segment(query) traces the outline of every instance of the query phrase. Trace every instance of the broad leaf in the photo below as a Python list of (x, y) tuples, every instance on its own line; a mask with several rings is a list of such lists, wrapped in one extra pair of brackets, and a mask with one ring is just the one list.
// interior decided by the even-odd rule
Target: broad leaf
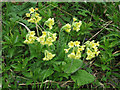
[(73, 75), (71, 77), (74, 82), (77, 82), (78, 87), (79, 86), (83, 85), (88, 84), (94, 81), (94, 77), (90, 74), (84, 70), (80, 70), (78, 71)]
[[(83, 62), (79, 59), (73, 59), (75, 60), (71, 60), (71, 62), (66, 63), (63, 67), (63, 71), (66, 73), (73, 73), (77, 71), (78, 69), (79, 71), (79, 69), (82, 65)], [(69, 58), (68, 60), (70, 60)]]

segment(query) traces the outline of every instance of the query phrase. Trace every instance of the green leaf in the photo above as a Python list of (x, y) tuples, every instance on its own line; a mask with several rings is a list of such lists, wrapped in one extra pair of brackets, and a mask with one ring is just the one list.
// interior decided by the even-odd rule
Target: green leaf
[(20, 65), (12, 64), (11, 67), (14, 68), (14, 71), (21, 71), (22, 69), (21, 65), (19, 64)]
[(54, 71), (50, 68), (46, 70), (44, 70), (41, 72), (41, 76), (40, 76), (43, 81), (46, 77), (47, 77), (51, 75)]
[(34, 75), (30, 72), (22, 72), (22, 73), (25, 77), (32, 78), (33, 76)]
[(112, 42), (109, 47), (115, 47), (116, 45), (120, 45), (120, 41), (116, 40), (117, 41)]
[(73, 75), (71, 77), (74, 82), (77, 82), (78, 87), (79, 86), (83, 85), (88, 84), (94, 81), (94, 77), (90, 74), (84, 70), (80, 70), (78, 71)]
[(16, 43), (15, 42), (15, 46), (25, 46), (20, 42)]
[(30, 54), (31, 58), (36, 57), (37, 57), (36, 46), (34, 45), (29, 45)]
[(28, 80), (26, 83), (26, 85), (30, 85), (33, 81), (34, 80)]
[(110, 70), (110, 68), (105, 65), (101, 65), (101, 66), (103, 70), (103, 71), (108, 70)]
[(12, 58), (14, 54), (15, 48), (10, 48), (12, 49), (9, 49), (10, 58)]
[[(83, 61), (79, 59), (75, 59), (73, 60), (72, 58), (71, 62), (66, 63), (68, 64), (63, 65), (63, 71), (66, 73), (73, 73), (77, 71), (77, 69), (78, 71), (81, 66), (83, 62), (81, 62)], [(69, 59), (68, 59), (69, 61), (71, 60)]]

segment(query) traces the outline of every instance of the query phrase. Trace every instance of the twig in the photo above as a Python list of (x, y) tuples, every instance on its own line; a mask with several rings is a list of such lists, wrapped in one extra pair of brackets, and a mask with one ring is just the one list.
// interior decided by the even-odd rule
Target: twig
[(41, 9), (40, 11), (50, 6), (50, 3), (49, 5)]
[[(52, 80), (46, 80), (45, 82), (43, 82), (43, 84), (49, 83), (50, 82), (50, 83), (57, 83), (57, 84), (62, 84), (61, 86), (67, 84), (68, 82), (74, 82), (74, 81), (66, 81), (66, 82), (63, 81), (61, 82), (52, 81)], [(39, 83), (31, 83), (30, 85), (36, 84), (37, 85), (37, 84), (42, 84), (42, 82), (39, 82)], [(26, 84), (23, 83), (22, 84), (19, 84), (20, 86), (26, 86)], [(63, 83), (63, 84), (62, 84)]]
[[(45, 80), (47, 81), (43, 82), (44, 84), (49, 82), (52, 83), (57, 83), (57, 82), (50, 80)], [(27, 84), (22, 83), (24, 84), (18, 84), (21, 86), (25, 86)], [(34, 83), (37, 84), (41, 84), (41, 82), (39, 83)], [(29, 84), (31, 85), (35, 84), (33, 83)]]
[(96, 36), (103, 30), (105, 29), (103, 28), (105, 28), (111, 23), (113, 22), (111, 21), (109, 22), (108, 23), (108, 24), (99, 31), (88, 40), (90, 40), (94, 38)]
[(42, 29), (40, 30), (44, 29), (44, 32), (45, 30), (42, 26), (41, 24), (40, 27), (39, 26), (38, 24), (39, 29), (41, 27)]
[(30, 31), (30, 29), (24, 24), (20, 22), (16, 22), (22, 25), (26, 28), (29, 33)]
[(119, 52), (120, 52), (120, 50), (116, 51), (113, 53), (113, 55)]
[(114, 85), (110, 84), (112, 83), (106, 83), (110, 85), (116, 90)]
[(73, 81), (69, 81), (71, 80), (67, 81), (60, 86), (62, 87), (66, 85), (66, 84), (70, 82), (75, 82)]
[(54, 7), (55, 7), (61, 11), (62, 11), (67, 14), (73, 17), (74, 16), (69, 13), (65, 11), (58, 7), (51, 4), (50, 5)]
[(37, 23), (35, 23), (36, 25), (37, 34), (39, 37), (39, 33), (38, 29), (37, 25), (38, 27)]

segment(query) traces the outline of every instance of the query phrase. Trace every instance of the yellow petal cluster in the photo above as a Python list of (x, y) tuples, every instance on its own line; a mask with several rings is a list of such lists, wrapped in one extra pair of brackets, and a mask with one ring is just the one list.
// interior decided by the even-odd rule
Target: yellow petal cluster
[(73, 22), (74, 22), (78, 19), (75, 18), (73, 18)]
[(99, 42), (95, 43), (94, 40), (92, 41), (88, 41), (85, 43), (87, 48), (87, 56), (86, 60), (90, 60), (96, 56), (99, 56), (97, 55), (101, 52), (99, 51), (98, 50)]
[(52, 34), (51, 32), (47, 31), (43, 31), (42, 34), (42, 36), (38, 37), (37, 40), (39, 42), (43, 45), (48, 45), (49, 46), (53, 45), (53, 42), (56, 41), (57, 35), (56, 37), (57, 34), (56, 33)]
[[(69, 48), (68, 49), (64, 49), (65, 53), (68, 53), (67, 57), (68, 55), (68, 58), (75, 59), (80, 59), (81, 58), (81, 54), (84, 49), (85, 45), (80, 46), (80, 42), (78, 41), (73, 41), (75, 42), (71, 41), (68, 43)], [(69, 50), (70, 52), (72, 49), (72, 51), (69, 55)]]
[[(69, 23), (63, 26), (62, 29), (69, 33), (73, 28), (73, 31), (74, 29), (77, 33), (80, 29), (81, 24), (82, 26), (82, 21), (76, 22), (74, 22), (78, 19), (74, 18), (73, 17), (73, 21), (71, 26)], [(71, 29), (71, 28), (72, 28), (72, 29)]]
[(51, 30), (53, 25), (54, 25), (54, 18), (49, 18), (45, 23), (45, 25), (49, 27), (50, 31)]
[(71, 30), (71, 25), (69, 23), (65, 25), (61, 28), (67, 32), (70, 32)]
[(32, 13), (35, 11), (33, 7), (32, 6), (29, 10), (31, 14)]
[(35, 9), (32, 7), (29, 9), (30, 13), (26, 13), (26, 16), (31, 18), (27, 20), (29, 21), (27, 22), (33, 23), (37, 23), (43, 18), (39, 16), (39, 13), (37, 13), (38, 8), (35, 8)]
[(46, 61), (53, 59), (52, 58), (56, 55), (51, 53), (47, 50), (45, 50), (45, 57), (42, 59)]
[(73, 31), (74, 29), (77, 33), (80, 29), (81, 24), (82, 26), (82, 21), (76, 22), (75, 23), (73, 19), (72, 27), (73, 25)]
[(35, 31), (30, 31), (26, 36), (26, 41), (25, 39), (24, 43), (29, 44), (35, 43), (33, 42), (35, 41), (37, 37), (35, 35)]

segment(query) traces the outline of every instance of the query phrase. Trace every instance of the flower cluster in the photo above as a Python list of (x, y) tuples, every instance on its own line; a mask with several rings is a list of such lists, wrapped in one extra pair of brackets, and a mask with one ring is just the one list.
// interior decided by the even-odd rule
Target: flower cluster
[(53, 25), (54, 25), (54, 18), (49, 18), (45, 23), (45, 25), (49, 27), (50, 31), (51, 30)]
[(71, 25), (69, 24), (67, 24), (63, 26), (62, 29), (66, 31), (66, 32), (70, 32), (71, 30)]
[[(68, 47), (68, 49), (64, 49), (65, 53), (67, 53), (67, 57), (73, 59), (80, 59), (81, 57), (81, 55), (84, 56), (86, 55), (82, 55), (83, 51), (86, 52), (87, 55), (86, 60), (90, 60), (96, 56), (99, 56), (97, 55), (101, 52), (99, 51), (98, 50), (99, 42), (95, 43), (93, 39), (93, 41), (89, 41), (85, 42), (85, 44), (84, 45), (80, 45), (80, 42), (78, 41), (73, 41), (75, 42), (71, 41), (68, 44), (69, 49)], [(31, 44), (35, 42), (36, 39), (39, 43), (40, 42), (41, 45), (48, 45), (45, 47), (48, 47), (54, 44), (52, 43), (55, 42), (57, 37), (56, 35), (57, 35), (56, 33), (52, 33), (49, 31), (42, 31), (41, 29), (42, 35), (40, 37), (36, 37), (35, 35), (35, 31), (29, 31), (27, 35), (26, 36), (26, 41), (25, 39), (24, 43), (29, 44)], [(67, 23), (67, 24), (62, 27), (61, 29), (67, 32), (71, 32), (69, 31), (73, 30), (77, 32), (79, 31), (82, 24), (82, 21), (78, 21), (78, 23), (76, 18), (73, 18), (73, 20), (72, 24)], [(41, 20), (42, 17), (39, 16), (39, 13), (37, 13), (38, 8), (36, 8), (34, 9), (33, 7), (29, 9), (30, 13), (26, 13), (26, 16), (31, 18), (28, 21), (28, 22), (35, 23), (37, 28), (37, 23)], [(51, 58), (55, 57), (55, 54), (53, 54), (47, 50), (44, 50), (45, 57), (42, 59), (46, 61), (53, 59)], [(50, 18), (43, 24), (45, 25), (50, 28), (49, 29), (50, 31), (53, 27), (54, 23), (54, 18)], [(36, 32), (39, 33), (39, 31)]]
[(68, 58), (76, 59), (80, 59), (81, 58), (81, 54), (84, 49), (85, 51), (85, 47), (87, 52), (85, 53), (87, 53), (87, 57), (86, 60), (90, 60), (96, 56), (99, 56), (97, 55), (101, 52), (99, 51), (98, 50), (99, 42), (95, 43), (94, 40), (93, 41), (89, 42), (91, 41), (87, 41), (85, 44), (85, 45), (80, 46), (80, 42), (78, 41), (74, 41), (76, 42), (70, 41), (68, 44), (69, 48), (68, 49), (64, 49), (65, 53), (70, 53), (68, 52), (72, 50), (72, 52), (66, 56), (68, 56)]
[(75, 30), (77, 33), (80, 29), (81, 24), (82, 26), (82, 21), (76, 22), (74, 22), (78, 19), (74, 18), (73, 19), (73, 24), (72, 22), (73, 30)]
[(71, 30), (71, 28), (77, 32), (80, 30), (80, 26), (82, 25), (82, 21), (76, 22), (74, 22), (78, 19), (74, 18), (73, 17), (73, 21), (72, 25), (68, 24), (65, 25), (61, 28), (67, 32), (70, 32)]
[(42, 34), (42, 36), (38, 37), (37, 40), (39, 42), (43, 45), (48, 45), (49, 46), (53, 45), (53, 42), (56, 41), (56, 37), (57, 39), (56, 34), (57, 33), (52, 34), (51, 32), (47, 31), (43, 31)]
[(98, 51), (99, 42), (95, 43), (94, 40), (93, 41), (89, 42), (91, 41), (88, 41), (84, 44), (86, 44), (87, 52), (87, 56), (86, 60), (89, 60), (95, 57), (96, 55), (97, 57), (100, 52), (101, 51)]
[(81, 58), (81, 54), (84, 49), (85, 45), (80, 46), (80, 42), (78, 41), (73, 41), (75, 42), (71, 41), (68, 43), (69, 48), (68, 49), (64, 49), (66, 54), (67, 53), (71, 50), (73, 51), (69, 54), (68, 53), (68, 58), (76, 59), (80, 59)]
[(29, 44), (35, 43), (33, 42), (35, 41), (37, 37), (35, 35), (35, 31), (29, 31), (27, 35), (26, 36), (26, 41), (25, 39), (24, 43)]
[(34, 9), (33, 7), (29, 9), (30, 13), (26, 13), (26, 16), (31, 18), (27, 20), (29, 21), (27, 22), (36, 23), (37, 23), (43, 18), (39, 16), (39, 13), (37, 13), (38, 8), (36, 8)]
[(44, 52), (45, 56), (43, 59), (43, 60), (47, 60), (46, 61), (53, 59), (52, 58), (56, 55), (49, 52), (50, 51), (45, 50), (45, 54)]

